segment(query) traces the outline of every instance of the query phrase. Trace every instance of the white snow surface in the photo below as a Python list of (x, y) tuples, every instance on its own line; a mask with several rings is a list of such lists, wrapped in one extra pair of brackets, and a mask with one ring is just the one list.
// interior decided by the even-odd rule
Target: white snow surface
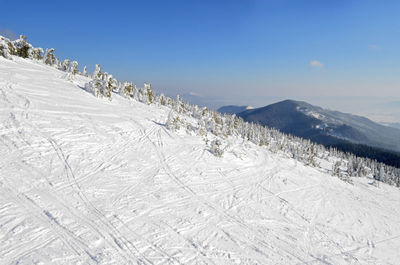
[(18, 58), (12, 60), (0, 59), (0, 264), (400, 264), (400, 193), (398, 188), (382, 184), (374, 186), (368, 178), (353, 178), (353, 185), (279, 154), (232, 137), (228, 139), (230, 147), (221, 159), (212, 155), (201, 137), (183, 132), (170, 132), (163, 127), (169, 112), (168, 108), (131, 101), (115, 95), (112, 101), (97, 98), (81, 89), (89, 79), (78, 75), (71, 81), (65, 73), (40, 63)]

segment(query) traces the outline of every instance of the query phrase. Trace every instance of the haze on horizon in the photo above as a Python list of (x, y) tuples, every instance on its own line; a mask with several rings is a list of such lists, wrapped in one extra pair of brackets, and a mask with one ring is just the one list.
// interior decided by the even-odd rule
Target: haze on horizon
[(2, 3), (3, 13), (0, 19), (0, 35), (14, 38), (20, 34), (27, 35), (29, 41), (36, 46), (57, 48), (56, 53), (61, 58), (76, 59), (92, 71), (96, 63), (101, 64), (104, 70), (123, 80), (132, 80), (138, 84), (149, 80), (156, 90), (172, 96), (177, 94), (192, 95), (192, 100), (214, 107), (231, 104), (261, 106), (287, 98), (299, 100), (341, 111), (364, 115), (377, 121), (400, 122), (400, 1), (394, 1), (321, 1), (271, 0), (170, 1), (152, 0), (114, 3), (110, 1), (71, 1), (65, 2), (35, 1), (20, 1), (17, 9), (12, 1)]

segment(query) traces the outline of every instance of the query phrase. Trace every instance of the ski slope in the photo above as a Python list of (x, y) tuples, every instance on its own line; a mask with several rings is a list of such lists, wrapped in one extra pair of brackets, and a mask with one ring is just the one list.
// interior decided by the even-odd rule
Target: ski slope
[(0, 264), (381, 264), (398, 264), (400, 259), (400, 192), (398, 188), (382, 184), (374, 186), (368, 178), (353, 178), (354, 185), (349, 184), (316, 169), (302, 165), (294, 160), (235, 138), (229, 138), (229, 148), (221, 159), (212, 155), (202, 137), (168, 130), (163, 126), (170, 111), (166, 107), (147, 105), (115, 96), (112, 101), (97, 98), (81, 89), (90, 79), (76, 75), (72, 81), (66, 73), (34, 61), (17, 58), (10, 60), (0, 58)]

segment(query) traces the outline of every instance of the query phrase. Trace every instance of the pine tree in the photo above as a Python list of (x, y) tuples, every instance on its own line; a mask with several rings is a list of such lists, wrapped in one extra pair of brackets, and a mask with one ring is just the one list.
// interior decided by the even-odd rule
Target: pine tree
[(353, 162), (352, 157), (350, 157), (348, 158), (347, 169), (347, 173), (349, 177), (353, 176)]
[(149, 83), (145, 83), (144, 86), (146, 92), (148, 104), (152, 104), (154, 101), (154, 94), (151, 88), (151, 84)]
[(161, 106), (162, 105), (165, 106), (166, 104), (166, 102), (164, 94), (161, 94), (159, 98), (159, 102)]
[(215, 139), (209, 144), (211, 145), (210, 152), (216, 156), (218, 157), (222, 157), (223, 153), (223, 149), (222, 151), (221, 146), (222, 145), (220, 140), (219, 139)]
[(72, 61), (70, 69), (70, 72), (74, 75), (78, 74), (79, 73), (78, 68), (78, 62), (76, 61)]
[(44, 58), (44, 60), (45, 64), (52, 65), (54, 65), (56, 61), (56, 59), (54, 53), (55, 49), (52, 48), (50, 49), (47, 48), (46, 51)]
[(132, 83), (128, 82), (125, 82), (123, 86), (123, 93), (126, 98), (131, 98), (131, 97), (133, 93), (133, 87)]
[(11, 55), (17, 55), (16, 49), (15, 47), (11, 41), (7, 40), (7, 44), (10, 56)]
[(340, 161), (336, 161), (333, 165), (333, 175), (337, 176), (341, 176), (340, 167), (341, 167), (341, 163)]
[(19, 47), (16, 50), (16, 55), (23, 58), (28, 58), (29, 54), (29, 50), (30, 48), (27, 42), (26, 41), (26, 36), (22, 35), (20, 35), (19, 43)]
[(62, 64), (62, 70), (68, 72), (70, 72), (70, 61), (69, 59), (65, 59), (63, 63)]
[(99, 79), (95, 79), (91, 82), (93, 82), (93, 93), (94, 93), (96, 97), (100, 97), (102, 98), (105, 94), (105, 84), (103, 80)]
[(116, 81), (112, 76), (113, 75), (107, 75), (106, 78), (106, 82), (107, 82), (105, 91), (105, 95), (111, 102), (112, 96), (112, 91), (114, 91), (115, 90), (117, 86), (117, 82)]
[(239, 119), (238, 118), (234, 113), (233, 118), (233, 127), (236, 131), (238, 129), (239, 125)]
[(184, 111), (184, 106), (183, 101), (179, 95), (177, 95), (176, 104), (175, 108), (178, 113), (183, 113)]
[(88, 67), (84, 66), (83, 70), (83, 74), (86, 78), (88, 76), (87, 69), (87, 68)]
[(167, 129), (174, 130), (179, 130), (180, 128), (182, 123), (180, 118), (179, 117), (179, 113), (175, 113), (173, 112), (175, 111), (171, 110), (168, 116), (168, 117), (167, 121), (165, 125)]
[(63, 63), (64, 62), (62, 62), (57, 58), (56, 57), (55, 64), (56, 68), (62, 71), (63, 71), (64, 68)]
[(0, 43), (0, 56), (1, 56), (5, 58), (6, 58), (6, 55), (4, 45), (3, 47)]
[(32, 51), (31, 55), (33, 59), (37, 60), (41, 60), (43, 59), (42, 52), (43, 54), (43, 49), (41, 48), (33, 48)]
[(92, 76), (93, 79), (100, 79), (102, 75), (101, 68), (102, 67), (98, 64), (96, 64), (94, 72)]
[(109, 76), (108, 72), (104, 72), (100, 77), (100, 79), (104, 81), (108, 81), (108, 76)]
[(72, 61), (71, 66), (71, 73), (75, 75), (78, 74), (79, 74), (78, 63), (77, 61)]
[(139, 88), (137, 92), (137, 100), (140, 102), (145, 103), (145, 100), (147, 100), (144, 96), (144, 94), (143, 89)]
[(107, 85), (106, 78), (109, 75), (106, 73), (102, 74), (100, 65), (96, 64), (96, 67), (94, 72), (92, 76), (93, 80), (88, 83), (84, 86), (88, 91), (92, 93), (97, 97), (101, 97), (106, 96)]

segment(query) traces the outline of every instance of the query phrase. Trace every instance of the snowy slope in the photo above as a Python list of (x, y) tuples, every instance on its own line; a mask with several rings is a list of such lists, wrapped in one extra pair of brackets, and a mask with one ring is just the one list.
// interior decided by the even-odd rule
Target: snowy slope
[(81, 89), (88, 79), (77, 75), (73, 81), (67, 80), (65, 73), (40, 63), (18, 58), (12, 60), (0, 59), (0, 264), (339, 264), (397, 264), (400, 259), (400, 190), (382, 183), (379, 187), (370, 184), (371, 179), (354, 177), (352, 185), (295, 161), (238, 139), (230, 138), (230, 148), (221, 159), (212, 155), (201, 137), (167, 131), (163, 125), (169, 113), (168, 108), (131, 101), (115, 96), (112, 101), (97, 98)]

